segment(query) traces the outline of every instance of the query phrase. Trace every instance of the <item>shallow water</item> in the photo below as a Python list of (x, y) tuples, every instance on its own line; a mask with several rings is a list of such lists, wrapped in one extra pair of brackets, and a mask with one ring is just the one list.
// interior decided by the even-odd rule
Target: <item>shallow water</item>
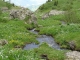
[[(45, 35), (39, 35), (40, 36), (35, 39), (38, 40), (40, 44), (38, 45), (34, 44), (36, 43), (27, 44), (24, 48), (26, 50), (37, 48), (44, 42), (48, 44), (49, 46), (58, 50), (60, 50), (60, 46), (55, 42), (53, 37)], [(30, 32), (38, 35), (38, 34), (37, 30), (36, 32), (35, 29), (31, 30), (30, 31)]]
[(24, 48), (24, 50), (27, 50), (37, 48), (40, 46), (35, 44), (36, 43), (30, 43), (32, 44), (27, 44)]
[(53, 37), (44, 35), (40, 35), (37, 39), (40, 43), (41, 45), (44, 41), (46, 43), (51, 47), (56, 49), (60, 49), (60, 46), (55, 42)]

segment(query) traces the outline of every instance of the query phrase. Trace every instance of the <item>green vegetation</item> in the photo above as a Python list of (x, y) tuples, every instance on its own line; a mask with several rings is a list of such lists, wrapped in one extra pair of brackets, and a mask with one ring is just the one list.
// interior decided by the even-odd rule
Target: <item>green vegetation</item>
[(49, 47), (48, 46), (48, 45), (44, 43), (44, 44), (41, 45), (40, 48), (35, 49), (31, 50), (28, 50), (16, 49), (13, 48), (13, 49), (6, 47), (8, 48), (5, 47), (1, 47), (0, 50), (1, 57), (0, 55), (0, 60), (18, 60), (16, 59), (21, 60), (46, 60), (44, 59), (40, 59), (42, 58), (41, 55), (45, 55), (43, 54), (47, 55), (50, 60), (54, 60), (52, 59), (57, 60), (64, 60), (65, 56), (66, 55), (64, 55), (66, 51), (63, 50), (63, 51), (56, 50)]
[(43, 12), (52, 10), (53, 9), (63, 10), (74, 9), (79, 9), (80, 5), (80, 4), (79, 0), (53, 0), (49, 2), (47, 2), (41, 6), (39, 7), (39, 11)]
[(45, 20), (47, 21), (43, 20), (38, 20), (38, 24), (44, 27), (48, 26), (46, 27), (48, 27), (56, 25), (60, 25), (61, 23), (61, 22), (57, 20), (58, 21), (54, 20), (51, 20), (51, 18), (49, 18), (47, 19)]
[[(71, 13), (71, 14), (75, 14), (76, 12), (79, 12), (80, 9), (79, 6), (80, 7), (80, 3), (79, 0), (52, 0), (52, 1), (49, 1), (49, 2), (47, 1), (46, 3), (40, 6), (39, 9), (35, 12), (37, 14), (37, 16), (43, 15), (43, 14), (48, 13), (49, 11), (51, 11), (51, 10), (61, 10), (61, 11), (68, 11), (69, 13), (68, 14), (70, 14), (70, 12), (69, 12), (71, 10), (71, 12), (73, 11), (73, 13)], [(75, 12), (75, 11), (77, 11)], [(38, 13), (38, 14), (37, 13)], [(80, 16), (80, 15), (79, 16)], [(69, 17), (69, 16), (68, 16)], [(79, 21), (79, 20), (78, 21)]]
[[(40, 8), (36, 11), (40, 13), (38, 14), (37, 14), (39, 18), (38, 23), (40, 26), (41, 24), (41, 27), (37, 29), (41, 31), (38, 33), (43, 34), (50, 35), (54, 37), (56, 42), (62, 47), (60, 48), (66, 48), (70, 49), (69, 42), (74, 41), (76, 46), (75, 49), (76, 50), (80, 50), (80, 44), (79, 46), (80, 42), (79, 44), (80, 38), (79, 40), (80, 32), (80, 17), (79, 6), (80, 2), (77, 0), (69, 0), (71, 1), (67, 0), (63, 1), (65, 0), (51, 0), (53, 1), (48, 1), (44, 4), (41, 6), (40, 7)], [(43, 20), (41, 19), (39, 15), (44, 14), (47, 12), (48, 12), (53, 9), (58, 10), (64, 10), (65, 12), (65, 14), (61, 15), (56, 15), (50, 16), (50, 17)]]
[[(0, 26), (0, 39), (4, 39), (8, 40), (9, 43), (14, 45), (17, 44), (15, 45), (23, 44), (23, 46), (26, 42), (26, 44), (29, 43), (33, 42), (37, 42), (35, 38), (35, 34), (34, 36), (29, 32), (28, 32), (26, 28), (28, 28), (28, 26), (31, 27), (28, 25), (23, 23), (25, 22), (22, 21), (10, 21), (6, 23), (1, 23)], [(21, 42), (23, 43), (20, 43)]]
[[(48, 26), (48, 27), (42, 27), (42, 28), (40, 28), (40, 34), (46, 34), (46, 35), (50, 35), (54, 37), (56, 42), (61, 45), (61, 47), (63, 47), (63, 48), (70, 48), (68, 44), (70, 41), (75, 41), (76, 42), (76, 48), (74, 49), (79, 50), (80, 46), (79, 45), (80, 43), (79, 42), (80, 41), (79, 36), (80, 36), (80, 24), (70, 24), (70, 25), (58, 25), (58, 26)], [(77, 43), (78, 42), (78, 43)], [(78, 43), (79, 43), (79, 44)], [(65, 47), (66, 46), (66, 47)]]
[(6, 6), (6, 3), (1, 0), (0, 1), (0, 7), (2, 7)]
[(12, 49), (6, 48), (8, 49), (4, 48), (0, 48), (0, 52), (1, 56), (0, 55), (0, 60), (31, 60), (36, 59), (34, 60), (39, 60), (38, 56), (36, 54), (36, 57), (34, 57), (35, 52), (33, 50), (29, 51), (24, 50), (20, 49)]
[[(46, 44), (45, 43), (40, 46), (40, 48), (38, 48), (31, 50), (24, 50), (22, 49), (25, 45), (30, 43), (34, 43), (38, 44), (39, 43), (36, 39), (37, 36), (34, 34), (29, 32), (27, 29), (30, 29), (34, 27), (35, 26), (33, 26), (24, 22), (26, 21), (27, 22), (28, 18), (27, 16), (25, 19), (25, 21), (20, 21), (22, 20), (17, 19), (13, 19), (11, 20), (7, 17), (9, 17), (9, 12), (2, 13), (2, 12), (1, 10), (0, 21), (0, 42), (3, 38), (4, 39), (8, 42), (8, 44), (1, 46), (0, 44), (0, 49), (1, 53), (0, 51), (1, 57), (0, 55), (0, 60), (34, 60), (32, 59), (37, 60), (44, 60), (46, 59), (42, 59), (41, 55), (42, 55), (46, 54), (49, 59), (52, 60), (54, 59), (59, 60), (64, 60), (65, 56), (64, 53), (65, 55), (65, 50), (64, 52), (56, 50), (51, 48)], [(57, 25), (62, 24), (58, 21), (52, 21), (52, 19), (47, 26), (49, 26), (51, 25), (49, 25), (51, 21), (52, 22), (56, 23), (54, 24)], [(43, 23), (46, 23), (48, 22), (48, 20), (45, 22)], [(42, 48), (45, 48), (45, 51), (43, 51), (44, 49)], [(50, 24), (52, 25), (54, 23)], [(44, 25), (43, 25), (44, 27), (46, 26)], [(40, 21), (39, 22), (40, 24)], [(54, 54), (51, 54), (52, 53)]]
[(80, 12), (77, 10), (69, 10), (64, 14), (64, 18), (63, 18), (66, 23), (80, 23), (80, 13), (79, 15)]
[[(31, 29), (35, 27), (34, 26), (33, 24), (28, 24), (28, 22), (29, 16), (26, 17), (23, 21), (18, 19), (12, 19), (12, 21), (9, 17), (8, 19), (9, 15), (9, 12), (5, 12), (3, 13), (1, 9), (0, 10), (0, 60), (46, 60), (41, 58), (43, 58), (42, 55), (46, 55), (49, 60), (65, 60), (66, 57), (65, 54), (67, 51), (65, 50), (57, 50), (50, 47), (45, 43), (42, 44), (38, 47), (40, 48), (36, 48), (31, 50), (24, 50), (23, 47), (27, 44), (34, 43), (38, 44), (39, 43), (36, 39), (37, 35), (34, 34), (28, 31), (30, 30), (27, 29)], [(39, 8), (35, 13), (38, 19), (38, 27), (35, 28), (38, 30), (39, 30), (39, 34), (43, 34), (52, 36), (56, 42), (57, 43), (59, 44), (61, 48), (69, 49), (71, 48), (69, 44), (69, 42), (74, 41), (74, 45), (76, 46), (74, 50), (76, 50), (80, 51), (80, 11), (79, 7), (80, 9), (80, 4), (79, 0), (51, 0), (53, 1), (49, 0), (46, 3), (39, 7)], [(62, 15), (60, 15), (48, 16), (50, 17), (43, 20), (41, 19), (41, 15), (45, 14), (45, 13), (50, 11), (51, 10), (53, 9), (58, 10), (62, 10), (66, 11), (66, 13)], [(8, 9), (14, 8), (15, 9), (20, 9), (20, 7), (14, 7), (14, 4), (11, 4), (7, 2), (2, 2), (4, 1), (0, 0), (0, 7), (1, 8), (4, 7), (8, 7)], [(4, 45), (2, 47), (1, 42), (2, 39), (4, 39), (9, 43)]]
[(12, 4), (8, 3), (10, 2), (5, 2), (1, 0), (0, 1), (0, 8), (3, 7), (8, 7), (8, 9), (12, 9), (10, 8), (14, 6), (14, 4)]
[(62, 47), (60, 48), (66, 48), (70, 49), (69, 42), (74, 41), (75, 41), (76, 48), (74, 49), (76, 50), (80, 50), (80, 44), (79, 46), (80, 42), (79, 44), (80, 38), (79, 40), (80, 32), (80, 15), (78, 10), (69, 10), (63, 15), (59, 15), (51, 16), (48, 18), (47, 18), (44, 20), (39, 19), (38, 22), (38, 24), (42, 26), (43, 27), (37, 28), (41, 31), (38, 33), (43, 34), (50, 35), (54, 37), (56, 42)]
[(64, 60), (65, 58), (65, 54), (67, 51), (62, 50), (64, 51), (58, 50), (56, 50), (50, 47), (45, 43), (44, 43), (39, 47), (40, 48), (33, 50), (39, 54), (37, 55), (41, 55), (40, 56), (45, 54), (46, 55), (48, 56), (48, 59), (53, 60)]

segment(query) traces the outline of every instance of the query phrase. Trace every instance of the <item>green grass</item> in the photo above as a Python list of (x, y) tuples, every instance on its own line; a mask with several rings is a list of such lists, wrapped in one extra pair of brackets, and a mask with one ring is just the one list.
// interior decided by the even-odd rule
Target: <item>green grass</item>
[[(43, 12), (53, 10), (51, 9), (63, 10), (67, 10), (69, 8), (75, 9), (79, 9), (80, 5), (80, 4), (79, 0), (64, 0), (66, 1), (62, 0), (58, 0), (58, 5), (56, 7), (54, 4), (55, 0), (54, 0), (50, 2), (47, 2), (41, 6), (39, 7), (39, 11)], [(70, 6), (71, 6), (71, 7), (70, 8)]]
[[(68, 25), (64, 25), (52, 26), (46, 27), (48, 26), (40, 28), (40, 34), (44, 34), (53, 36), (54, 37), (56, 42), (61, 45), (61, 47), (65, 48), (69, 48), (68, 42), (69, 43), (71, 41), (76, 41), (75, 45), (76, 43), (76, 48), (74, 49), (79, 50), (80, 50), (79, 47), (80, 49), (80, 44), (79, 46), (80, 42), (79, 44), (80, 38), (79, 40), (80, 32), (80, 24), (72, 24)], [(78, 43), (77, 44), (77, 42), (78, 42)]]
[(28, 51), (20, 49), (14, 49), (4, 48), (0, 48), (0, 60), (34, 60), (32, 59), (37, 60), (39, 60), (39, 58), (36, 54), (36, 56), (34, 56), (35, 52), (31, 50)]
[[(27, 24), (24, 24), (24, 21), (10, 21), (6, 23), (1, 23), (0, 26), (0, 39), (4, 39), (8, 40), (9, 43), (15, 45), (13, 46), (20, 45), (25, 45), (25, 44), (33, 42), (37, 42), (35, 38), (37, 36), (35, 35), (30, 33), (27, 29), (27, 28), (31, 26)], [(20, 44), (20, 42), (21, 42), (21, 43)]]
[(15, 5), (8, 2), (5, 2), (1, 0), (0, 1), (0, 8), (4, 7), (8, 7), (8, 9), (10, 9)]
[(79, 40), (80, 32), (76, 32), (72, 33), (73, 32), (69, 33), (59, 34), (55, 37), (56, 42), (60, 44), (62, 48), (70, 48), (68, 44), (70, 41), (74, 41), (76, 46), (75, 50), (80, 50), (80, 44), (79, 46), (80, 42), (80, 38)]
[[(25, 50), (21, 49), (24, 45), (25, 47), (25, 44), (27, 44), (35, 42), (37, 45), (38, 43), (38, 41), (36, 39), (36, 35), (29, 32), (27, 29), (33, 28), (31, 25), (27, 24), (25, 24), (25, 21), (21, 21), (17, 19), (11, 20), (6, 19), (9, 21), (5, 22), (4, 23), (5, 19), (2, 21), (0, 21), (0, 41), (2, 39), (6, 39), (8, 42), (9, 43), (3, 46), (0, 46), (0, 52), (1, 50), (0, 55), (1, 53), (0, 58), (0, 60), (18, 60), (16, 59), (21, 60), (43, 60), (45, 59), (41, 59), (41, 55), (44, 54), (46, 54), (50, 60), (64, 60), (65, 59), (65, 55), (66, 51), (62, 51), (56, 50), (50, 47), (46, 44), (45, 43), (43, 44), (38, 48), (30, 50)], [(42, 25), (43, 27), (50, 26), (57, 26), (62, 23), (59, 22), (61, 21), (55, 20), (48, 20), (50, 19), (46, 20), (46, 23), (45, 20), (38, 20), (38, 24)], [(16, 46), (20, 46), (21, 48), (15, 48)], [(43, 22), (45, 23), (42, 23)]]
[[(80, 8), (79, 9), (80, 5), (80, 1), (78, 0), (64, 0), (66, 1), (62, 0), (57, 0), (58, 1), (58, 5), (56, 6), (54, 6), (54, 3), (56, 0), (52, 0), (51, 2), (47, 2), (40, 6), (39, 8), (35, 13), (38, 18), (40, 18), (40, 16), (45, 14), (46, 13), (47, 13), (52, 10), (58, 10), (63, 11), (72, 10), (79, 10)], [(77, 13), (78, 12), (79, 14), (76, 16), (79, 17), (79, 19), (76, 18), (77, 21), (74, 20), (76, 19), (73, 19), (73, 22), (78, 22), (79, 21), (80, 22), (80, 14), (79, 11), (76, 12)], [(73, 15), (77, 15), (76, 14), (72, 14), (74, 17), (73, 18), (77, 17)], [(62, 17), (61, 19), (65, 21), (64, 17), (63, 19)], [(68, 21), (71, 23), (71, 21), (69, 19)], [(70, 16), (69, 14), (68, 18)], [(54, 18), (55, 18), (55, 17), (54, 16)], [(58, 18), (59, 18), (59, 17), (58, 16)]]
[(1, 0), (0, 1), (0, 7), (3, 7), (7, 4)]
[[(9, 12), (5, 12), (7, 13), (2, 13), (0, 16), (0, 40), (3, 39), (7, 40), (8, 42), (9, 43), (3, 46), (0, 45), (0, 60), (44, 60), (46, 59), (41, 59), (41, 55), (48, 55), (46, 56), (50, 59), (48, 60), (65, 60), (66, 57), (65, 54), (67, 51), (65, 50), (57, 50), (50, 47), (45, 43), (44, 43), (37, 48), (30, 50), (24, 50), (22, 49), (26, 44), (33, 43), (33, 42), (37, 44), (39, 43), (36, 39), (37, 35), (34, 34), (28, 31), (28, 29), (32, 29), (34, 27), (31, 25), (26, 23), (25, 25), (25, 21), (22, 21), (18, 19), (13, 19), (11, 20), (7, 17), (9, 17)], [(70, 46), (67, 44), (71, 41), (75, 41), (76, 48), (75, 49), (75, 50), (79, 50), (80, 52), (80, 11), (78, 10), (80, 6), (80, 4), (79, 0), (75, 0), (71, 2), (71, 0), (58, 0), (58, 5), (56, 6), (54, 6), (54, 0), (52, 2), (48, 2), (44, 4), (41, 6), (40, 7), (35, 14), (37, 15), (38, 19), (38, 25), (41, 27), (37, 28), (39, 27), (36, 28), (40, 30), (39, 34), (51, 35), (60, 46), (62, 48), (66, 48), (70, 49)], [(66, 15), (60, 15), (50, 16), (50, 17), (45, 19), (45, 20), (40, 19), (40, 17), (42, 13), (44, 14), (49, 11), (53, 9), (62, 10), (72, 9), (71, 11), (75, 12), (76, 14), (73, 13), (72, 15), (68, 15), (67, 17), (69, 18), (69, 16), (70, 16), (71, 19), (68, 19), (66, 20), (64, 16)], [(0, 0), (0, 7), (5, 7), (6, 5), (6, 3)], [(19, 7), (12, 7), (12, 5), (11, 5), (6, 7), (10, 7), (11, 6), (11, 8), (15, 9), (19, 9)], [(67, 23), (66, 24), (62, 24), (61, 20), (62, 21)], [(16, 46), (20, 46), (22, 48), (15, 48)], [(67, 20), (69, 22), (66, 22)], [(4, 18), (5, 17), (7, 18)], [(27, 20), (27, 17), (26, 18)], [(79, 19), (76, 19), (77, 18)]]
[[(79, 39), (79, 36), (80, 36), (80, 24), (79, 24), (80, 22), (79, 22), (80, 17), (79, 18), (80, 15), (78, 10), (72, 10), (77, 13), (76, 14), (72, 16), (72, 15), (70, 15), (71, 16), (70, 19), (69, 19), (69, 17), (67, 16), (68, 19), (70, 20), (67, 20), (65, 19), (66, 16), (65, 15), (55, 15), (55, 16), (51, 16), (48, 18), (44, 20), (41, 20), (40, 19), (38, 20), (38, 24), (41, 25), (41, 27), (37, 29), (40, 29), (40, 32), (39, 32), (40, 34), (46, 34), (46, 35), (50, 35), (54, 37), (56, 42), (61, 45), (61, 48), (69, 48), (70, 49), (69, 45), (68, 44), (70, 41), (75, 41), (75, 45), (76, 45), (76, 47), (75, 50), (80, 50), (79, 48), (80, 48), (80, 45), (79, 45), (80, 44), (79, 41), (80, 39)], [(61, 23), (61, 21), (66, 22), (66, 24), (65, 25)], [(75, 15), (76, 15), (76, 18), (75, 18)], [(78, 20), (76, 18), (78, 18)], [(66, 21), (68, 21), (67, 23)], [(77, 14), (77, 15), (76, 14)]]
[[(0, 46), (0, 52), (1, 50), (0, 54), (1, 52), (0, 60), (18, 60), (16, 59), (21, 60), (41, 60), (41, 56), (42, 54), (46, 54), (50, 60), (64, 60), (65, 59), (65, 55), (66, 51), (62, 51), (56, 50), (52, 48), (51, 48), (46, 44), (45, 43), (43, 44), (38, 48), (30, 50), (23, 50), (20, 48), (15, 48), (15, 46), (19, 46), (22, 47), (26, 44), (28, 44), (34, 42), (37, 44), (38, 42), (36, 39), (36, 35), (29, 32), (27, 29), (32, 28), (32, 26), (28, 24), (24, 24), (26, 23), (23, 21), (17, 20), (19, 19), (13, 19), (15, 20), (10, 20), (4, 23), (4, 21), (2, 22), (0, 22), (0, 39), (6, 39), (8, 42), (9, 43), (3, 46)], [(41, 26), (46, 27), (49, 26), (47, 27), (52, 26), (59, 26), (57, 25), (61, 24), (61, 22), (57, 20), (48, 20), (50, 19), (46, 20), (46, 23), (45, 20), (38, 20), (38, 24), (43, 25)]]
[(4, 47), (0, 48), (0, 60), (18, 60), (16, 59), (21, 60), (46, 60), (44, 59), (40, 59), (42, 58), (41, 55), (45, 55), (43, 54), (47, 55), (48, 59), (51, 60), (64, 60), (65, 58), (65, 54), (67, 51), (62, 50), (64, 51), (56, 50), (54, 49), (49, 47), (46, 43), (43, 43), (40, 47), (32, 50), (28, 50), (16, 49), (13, 48), (13, 49), (6, 47)]
[(36, 52), (38, 52), (36, 53), (40, 56), (43, 55), (47, 55), (48, 59), (51, 60), (64, 60), (65, 58), (65, 54), (67, 51), (62, 50), (64, 51), (58, 50), (56, 50), (50, 47), (45, 43), (43, 43), (39, 48), (34, 50)]
[(62, 23), (60, 21), (56, 20), (55, 20), (48, 18), (49, 19), (42, 20), (38, 20), (38, 24), (43, 26), (44, 27), (48, 26), (46, 27), (50, 26), (59, 25)]

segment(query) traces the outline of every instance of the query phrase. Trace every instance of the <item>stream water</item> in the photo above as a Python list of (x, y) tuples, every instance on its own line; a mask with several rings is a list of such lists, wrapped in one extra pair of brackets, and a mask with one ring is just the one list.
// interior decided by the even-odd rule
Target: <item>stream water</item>
[[(28, 44), (23, 48), (26, 50), (37, 48), (44, 42), (48, 44), (49, 46), (58, 50), (60, 50), (60, 46), (55, 42), (53, 37), (45, 35), (39, 35), (40, 36), (35, 39), (39, 41), (39, 44), (37, 45), (34, 43)], [(36, 32), (35, 29), (31, 29), (33, 30), (30, 30), (30, 32), (38, 35), (38, 34), (37, 30)]]

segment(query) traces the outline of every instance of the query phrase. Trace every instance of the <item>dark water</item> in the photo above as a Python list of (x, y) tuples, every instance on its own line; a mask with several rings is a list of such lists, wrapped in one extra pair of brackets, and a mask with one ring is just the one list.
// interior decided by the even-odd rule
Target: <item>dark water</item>
[[(23, 48), (26, 50), (37, 48), (40, 46), (38, 45), (40, 45), (44, 42), (48, 44), (49, 46), (58, 50), (60, 50), (60, 46), (55, 42), (53, 37), (45, 35), (39, 35), (40, 36), (36, 38), (40, 43), (41, 44), (37, 45), (34, 43), (28, 44)], [(37, 30), (36, 32), (35, 29), (29, 31), (31, 32), (38, 35), (38, 34)]]

